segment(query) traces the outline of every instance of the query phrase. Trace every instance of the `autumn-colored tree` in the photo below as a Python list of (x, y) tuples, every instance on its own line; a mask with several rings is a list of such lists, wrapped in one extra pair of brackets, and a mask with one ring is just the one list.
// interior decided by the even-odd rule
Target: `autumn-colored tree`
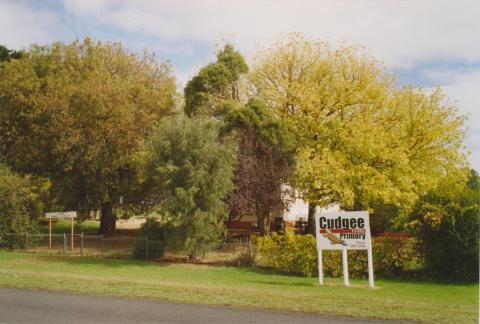
[(55, 43), (49, 46), (33, 46), (18, 59), (0, 63), (0, 151), (9, 165), (16, 171), (46, 176), (51, 179), (53, 192), (57, 203), (65, 208), (87, 211), (101, 209), (101, 233), (107, 233), (115, 228), (115, 216), (112, 209), (122, 195), (125, 201), (129, 200), (129, 188), (135, 177), (132, 157), (141, 143), (150, 135), (152, 127), (164, 116), (169, 114), (174, 107), (175, 83), (169, 64), (159, 63), (150, 55), (139, 56), (128, 52), (118, 43), (99, 42), (87, 39), (69, 44)]
[(464, 117), (459, 115), (455, 107), (446, 103), (440, 89), (430, 92), (410, 86), (396, 88), (393, 76), (385, 71), (381, 64), (369, 56), (363, 49), (354, 46), (332, 49), (328, 44), (306, 39), (296, 33), (280, 39), (276, 44), (260, 52), (255, 59), (249, 75), (251, 95), (260, 98), (274, 109), (297, 135), (298, 145), (295, 184), (310, 202), (321, 205), (337, 202), (344, 208), (369, 209), (374, 212), (393, 206), (400, 212), (411, 207), (422, 192), (434, 187), (445, 174), (464, 170), (465, 158), (461, 151)]

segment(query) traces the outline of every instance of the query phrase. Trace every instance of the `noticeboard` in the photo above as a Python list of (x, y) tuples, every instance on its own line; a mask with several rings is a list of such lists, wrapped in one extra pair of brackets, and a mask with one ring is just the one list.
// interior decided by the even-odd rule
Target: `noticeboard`
[(67, 218), (76, 218), (77, 216), (77, 215), (76, 211), (70, 211), (68, 212), (48, 212), (44, 215), (46, 215), (46, 218), (54, 219)]
[(353, 212), (336, 212), (320, 213), (316, 214), (317, 244), (317, 249), (322, 250), (363, 249), (369, 249), (371, 245), (371, 241), (369, 219), (368, 211), (355, 211)]
[(323, 271), (322, 250), (342, 250), (342, 263), (345, 287), (349, 285), (347, 250), (367, 250), (368, 276), (368, 282), (370, 287), (374, 287), (373, 262), (370, 230), (369, 217), (368, 211), (358, 211), (322, 212), (318, 206), (315, 213), (316, 231), (316, 237), (318, 256), (319, 284), (323, 284)]

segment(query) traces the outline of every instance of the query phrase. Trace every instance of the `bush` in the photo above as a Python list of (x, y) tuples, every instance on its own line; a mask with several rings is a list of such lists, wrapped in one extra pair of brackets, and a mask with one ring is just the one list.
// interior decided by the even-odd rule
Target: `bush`
[(134, 257), (137, 259), (147, 259), (147, 241), (148, 243), (148, 258), (157, 258), (163, 256), (165, 252), (166, 244), (166, 238), (169, 226), (166, 224), (162, 224), (153, 218), (148, 218), (145, 223), (141, 226), (140, 233), (138, 237), (134, 249)]
[(34, 216), (37, 197), (34, 191), (29, 179), (14, 173), (5, 166), (0, 163), (0, 243), (5, 246), (22, 248), (24, 244), (23, 236), (21, 240), (14, 236), (7, 236), (7, 233), (14, 233), (18, 234), (31, 233), (36, 233), (38, 230), (38, 225)]
[(257, 238), (256, 242), (257, 254), (257, 264), (261, 266), (270, 267), (282, 272), (297, 274), (302, 274), (306, 276), (310, 276), (315, 274), (317, 267), (317, 261), (316, 242), (314, 237), (310, 235), (296, 235), (291, 231), (287, 230), (285, 234), (281, 235), (274, 233), (269, 236), (261, 237)]
[[(300, 274), (308, 276), (316, 276), (318, 272), (317, 261), (316, 239), (311, 235), (296, 235), (288, 231), (284, 236), (275, 233), (267, 237), (261, 237), (256, 240), (257, 254), (256, 261), (259, 266), (269, 267), (285, 273)], [(372, 243), (374, 270), (376, 276), (389, 277), (407, 274), (418, 268), (421, 263), (421, 257), (418, 253), (417, 245), (415, 240), (401, 235), (388, 235), (374, 238)], [(349, 274), (353, 277), (360, 277), (364, 278), (368, 277), (367, 250), (349, 250), (348, 254), (349, 264)], [(323, 270), (325, 275), (336, 277), (343, 276), (341, 251), (323, 250)]]
[(425, 271), (428, 276), (457, 281), (478, 281), (479, 269), (479, 237), (480, 215), (480, 182), (477, 174), (472, 170), (470, 179), (466, 185), (455, 188), (455, 184), (446, 184), (435, 191), (427, 194), (421, 198), (411, 216), (413, 220), (410, 224), (421, 245), (425, 255)]
[(197, 259), (213, 248), (225, 231), (225, 222), (228, 217), (228, 211), (225, 200), (233, 188), (233, 177), (235, 152), (233, 142), (227, 138), (219, 138), (220, 122), (206, 118), (198, 118), (194, 119), (179, 116), (164, 119), (154, 132), (149, 143), (142, 155), (143, 171), (145, 179), (145, 186), (150, 188), (149, 198), (158, 203), (160, 212), (174, 228), (177, 245), (181, 245), (182, 250), (192, 259)]

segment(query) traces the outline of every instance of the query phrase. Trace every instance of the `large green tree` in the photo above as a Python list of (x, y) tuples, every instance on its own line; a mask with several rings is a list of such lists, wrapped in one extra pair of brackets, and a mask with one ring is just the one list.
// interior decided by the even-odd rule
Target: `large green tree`
[(0, 74), (0, 152), (11, 167), (20, 172), (36, 174), (49, 177), (52, 182), (52, 189), (57, 205), (82, 211), (101, 210), (101, 233), (107, 233), (115, 228), (114, 206), (122, 196), (128, 202), (130, 185), (136, 179), (133, 156), (139, 146), (151, 133), (152, 127), (173, 110), (175, 99), (175, 82), (168, 64), (158, 63), (153, 56), (130, 53), (117, 43), (99, 42), (87, 39), (69, 44), (55, 43), (49, 46), (33, 46), (19, 59), (1, 63)]
[(435, 187), (439, 180), (447, 174), (457, 173), (460, 178), (464, 176), (465, 158), (462, 151), (464, 117), (458, 114), (457, 109), (447, 103), (439, 89), (432, 92), (408, 86), (399, 88), (395, 85), (393, 76), (384, 70), (381, 64), (357, 47), (330, 48), (328, 44), (306, 39), (296, 33), (280, 39), (272, 46), (260, 52), (255, 59), (249, 77), (251, 93), (273, 107), (297, 136), (298, 144), (296, 155), (297, 162), (296, 185), (311, 203), (323, 205), (338, 201), (344, 209), (369, 209), (374, 212), (396, 209), (395, 216), (411, 208), (421, 193)]
[(167, 238), (170, 242), (175, 241), (177, 246), (186, 252), (191, 259), (197, 258), (214, 245), (224, 232), (228, 211), (225, 200), (233, 188), (232, 180), (233, 176), (235, 151), (232, 143), (227, 137), (219, 138), (219, 132), (220, 122), (207, 118), (198, 117), (194, 119), (179, 116), (174, 118), (169, 118), (162, 121), (154, 133), (142, 156), (145, 184), (150, 190), (150, 199), (160, 206), (160, 211), (173, 230), (166, 234), (174, 237)]
[(239, 83), (240, 77), (248, 71), (248, 67), (242, 55), (231, 45), (227, 44), (217, 55), (217, 61), (201, 68), (197, 75), (192, 78), (187, 84), (184, 90), (185, 102), (185, 112), (190, 116), (201, 114), (213, 116), (217, 116), (221, 115), (221, 111), (217, 110), (224, 100), (231, 100), (238, 101), (240, 96), (239, 91)]

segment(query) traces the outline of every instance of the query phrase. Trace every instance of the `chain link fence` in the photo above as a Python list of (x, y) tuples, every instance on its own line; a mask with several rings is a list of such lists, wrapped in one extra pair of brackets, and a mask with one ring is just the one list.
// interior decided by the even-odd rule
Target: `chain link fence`
[[(147, 237), (123, 236), (114, 236), (74, 234), (28, 234), (9, 233), (0, 238), (0, 248), (31, 253), (62, 254), (85, 256), (95, 256), (124, 259), (134, 258), (138, 259), (171, 262), (191, 262), (183, 251), (176, 251), (168, 248), (163, 241), (152, 240)], [(211, 250), (193, 262), (208, 264), (245, 265), (252, 260), (254, 253), (253, 245), (249, 241), (220, 242)]]

